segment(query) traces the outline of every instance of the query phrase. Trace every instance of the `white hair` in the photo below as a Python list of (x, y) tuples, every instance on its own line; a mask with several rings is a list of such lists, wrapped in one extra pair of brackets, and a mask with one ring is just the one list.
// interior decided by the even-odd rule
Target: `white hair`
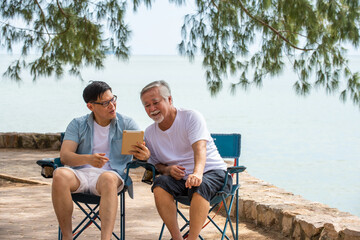
[(150, 83), (143, 88), (140, 94), (140, 98), (142, 97), (144, 93), (155, 87), (158, 87), (159, 89), (160, 94), (163, 98), (167, 100), (171, 95), (171, 91), (169, 86), (168, 83), (163, 80), (159, 80)]

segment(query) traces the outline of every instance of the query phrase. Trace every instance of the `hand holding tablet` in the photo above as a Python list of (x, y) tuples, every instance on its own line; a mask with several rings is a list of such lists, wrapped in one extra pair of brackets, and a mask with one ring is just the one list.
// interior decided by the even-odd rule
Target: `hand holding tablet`
[(123, 132), (123, 136), (122, 145), (121, 154), (126, 155), (131, 155), (133, 154), (129, 151), (133, 151), (134, 150), (133, 146), (135, 145), (136, 147), (137, 143), (143, 143), (144, 139), (144, 131), (132, 130), (124, 130)]

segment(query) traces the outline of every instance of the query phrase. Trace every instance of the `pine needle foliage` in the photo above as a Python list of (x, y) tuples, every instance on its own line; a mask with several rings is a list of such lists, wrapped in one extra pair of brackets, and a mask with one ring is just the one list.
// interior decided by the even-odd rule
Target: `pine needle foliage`
[[(344, 46), (352, 46), (358, 49), (360, 38), (359, 30), (360, 8), (359, 0), (194, 0), (196, 7), (194, 12), (185, 16), (181, 30), (182, 40), (178, 47), (180, 54), (186, 56), (192, 61), (198, 54), (202, 59), (209, 91), (214, 95), (221, 91), (224, 82), (230, 77), (237, 80), (231, 82), (231, 92), (235, 93), (238, 88), (247, 89), (253, 86), (260, 87), (266, 78), (279, 76), (289, 62), (298, 79), (292, 79), (296, 94), (307, 95), (315, 88), (323, 89), (330, 94), (338, 93), (341, 100), (346, 101), (349, 97), (353, 103), (360, 107), (360, 73), (350, 71)], [(131, 32), (124, 19), (129, 3), (135, 12), (142, 3), (150, 9), (154, 0), (99, 0), (95, 1), (83, 0), (36, 0), (32, 1), (12, 0), (3, 0), (0, 6), (0, 24), (1, 30), (0, 45), (11, 52), (14, 44), (22, 44), (21, 57), (10, 65), (4, 75), (21, 82), (20, 72), (25, 68), (29, 68), (34, 80), (41, 76), (55, 75), (60, 78), (64, 73), (64, 66), (70, 66), (70, 73), (81, 77), (80, 68), (87, 65), (102, 68), (106, 53), (111, 52), (120, 59), (127, 59), (130, 53), (129, 40)], [(40, 57), (30, 62), (25, 58), (33, 48), (41, 52)], [(169, 0), (169, 2), (180, 6), (186, 4), (186, 0)], [(15, 24), (20, 21), (24, 27)]]
[(359, 73), (352, 73), (348, 65), (344, 44), (359, 47), (359, 25), (360, 9), (358, 0), (196, 0), (197, 11), (192, 14), (186, 15), (182, 31), (182, 41), (179, 46), (179, 52), (192, 60), (197, 53), (201, 53), (206, 71), (206, 77), (209, 90), (212, 94), (216, 94), (221, 90), (224, 80), (231, 76), (238, 80), (231, 83), (231, 92), (235, 93), (238, 88), (247, 89), (253, 85), (261, 88), (264, 78), (278, 76), (289, 62), (298, 78), (293, 80), (296, 93), (302, 95), (308, 95), (313, 88), (323, 88), (328, 94), (340, 93), (340, 99), (345, 101), (349, 97), (355, 105), (360, 106), (360, 84)]
[[(131, 32), (124, 22), (124, 18), (126, 10), (126, 1), (108, 0), (104, 1), (72, 0), (53, 1), (43, 0), (28, 1), (16, 0), (3, 0), (0, 6), (1, 46), (6, 48), (11, 52), (14, 44), (22, 44), (21, 57), (10, 65), (4, 75), (21, 82), (20, 71), (25, 68), (29, 68), (34, 81), (41, 76), (49, 76), (53, 74), (57, 77), (61, 77), (64, 73), (64, 66), (70, 66), (69, 73), (81, 77), (80, 68), (87, 65), (103, 68), (103, 62), (108, 52), (113, 52), (119, 59), (127, 59), (131, 50), (127, 44)], [(31, 49), (40, 51), (40, 57), (28, 63), (26, 57)], [(17, 27), (18, 22), (26, 27)]]

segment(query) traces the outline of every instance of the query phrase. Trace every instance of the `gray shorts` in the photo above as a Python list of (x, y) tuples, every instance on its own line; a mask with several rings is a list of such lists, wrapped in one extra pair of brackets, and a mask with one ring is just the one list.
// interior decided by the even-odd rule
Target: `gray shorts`
[[(222, 170), (211, 170), (203, 174), (202, 183), (197, 187), (193, 187), (190, 189), (186, 188), (185, 185), (186, 180), (180, 179), (182, 180), (177, 180), (170, 176), (166, 175), (161, 175), (156, 178), (152, 187), (152, 191), (156, 187), (160, 187), (175, 197), (182, 196), (187, 196), (190, 203), (192, 196), (195, 192), (201, 195), (205, 199), (210, 202), (210, 201), (221, 188), (224, 184), (226, 171)], [(232, 187), (232, 178), (229, 174), (227, 184), (224, 189), (225, 192), (229, 193)]]

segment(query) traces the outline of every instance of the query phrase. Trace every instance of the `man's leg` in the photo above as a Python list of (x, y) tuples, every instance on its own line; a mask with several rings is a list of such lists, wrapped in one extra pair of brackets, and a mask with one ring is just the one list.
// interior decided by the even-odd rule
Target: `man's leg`
[(173, 240), (181, 240), (183, 239), (181, 235), (177, 220), (176, 207), (173, 196), (166, 191), (160, 187), (155, 187), (153, 190), (156, 205), (158, 212), (168, 229), (171, 235)]
[(208, 214), (210, 206), (209, 202), (205, 199), (199, 194), (198, 193), (194, 193), (192, 197), (190, 208), (190, 229), (189, 234), (187, 240), (193, 240), (197, 239), (204, 224)]
[(63, 236), (64, 240), (72, 239), (72, 220), (73, 204), (71, 194), (71, 192), (76, 190), (79, 187), (80, 183), (75, 174), (71, 170), (64, 168), (58, 168), (54, 173), (52, 185), (52, 199), (53, 205)]
[(117, 211), (118, 205), (118, 188), (122, 183), (121, 179), (114, 173), (110, 172), (103, 172), (99, 177), (96, 185), (96, 189), (101, 196), (100, 207), (101, 229), (102, 229), (101, 234), (101, 240), (109, 240), (111, 237), (114, 228)]

